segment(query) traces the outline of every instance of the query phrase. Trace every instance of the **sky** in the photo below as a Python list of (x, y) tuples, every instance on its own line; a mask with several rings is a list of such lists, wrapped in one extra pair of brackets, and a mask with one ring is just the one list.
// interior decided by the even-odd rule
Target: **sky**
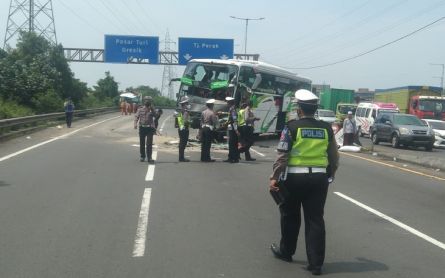
[[(328, 84), (335, 88), (357, 89), (361, 88), (380, 89), (412, 85), (440, 86), (442, 68), (431, 63), (445, 64), (445, 19), (426, 29), (398, 42), (356, 59), (331, 66), (312, 69), (299, 69), (328, 64), (354, 56), (393, 41), (445, 16), (445, 0), (314, 0), (310, 1), (290, 0), (229, 0), (223, 1), (189, 0), (165, 0), (159, 1), (137, 0), (55, 0), (53, 6), (58, 42), (65, 47), (92, 48), (104, 48), (104, 34), (158, 36), (162, 42), (168, 30), (171, 40), (176, 41), (178, 37), (221, 38), (235, 39), (235, 53), (244, 53), (245, 21), (231, 19), (230, 16), (254, 18), (265, 17), (260, 21), (250, 21), (248, 28), (247, 53), (260, 54), (261, 61), (288, 68), (299, 75), (310, 78), (314, 84)], [(147, 85), (160, 88), (162, 84), (163, 65), (139, 65), (92, 63), (72, 63), (70, 65), (76, 77), (92, 86), (109, 70), (119, 84), (121, 90), (131, 86)], [(0, 38), (2, 47), (6, 29), (10, 0), (0, 0)], [(174, 66), (175, 76), (182, 76), (184, 66)]]

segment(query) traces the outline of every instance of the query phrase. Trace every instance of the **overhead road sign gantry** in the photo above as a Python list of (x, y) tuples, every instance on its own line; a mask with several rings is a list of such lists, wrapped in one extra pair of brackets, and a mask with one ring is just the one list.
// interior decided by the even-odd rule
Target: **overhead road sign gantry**
[(201, 38), (185, 38), (183, 37), (178, 39), (178, 61), (180, 65), (186, 65), (189, 60), (194, 59), (206, 58), (211, 59), (232, 59), (234, 55), (234, 39), (223, 39)]
[[(64, 48), (64, 54), (67, 61), (72, 62), (77, 62), (100, 63), (104, 63), (104, 49), (77, 48)], [(158, 65), (179, 65), (178, 60), (178, 52), (174, 51), (159, 51)], [(240, 60), (255, 61), (259, 61), (259, 54), (238, 54), (234, 53), (234, 58)], [(129, 59), (126, 64), (148, 64), (147, 60), (135, 59)]]
[(139, 36), (105, 35), (104, 63), (131, 63), (135, 61), (142, 62), (149, 64), (158, 64), (159, 60), (159, 37)]

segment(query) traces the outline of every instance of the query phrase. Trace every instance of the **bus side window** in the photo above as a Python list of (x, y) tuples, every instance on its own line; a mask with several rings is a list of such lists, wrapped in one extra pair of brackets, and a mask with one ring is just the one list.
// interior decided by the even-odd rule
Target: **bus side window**
[(240, 72), (239, 78), (239, 82), (240, 82), (251, 88), (256, 78), (255, 72), (254, 72), (252, 68), (248, 67), (241, 67)]
[(418, 105), (418, 101), (416, 100), (415, 99), (412, 103), (412, 108), (415, 109), (416, 109)]
[(376, 119), (376, 109), (372, 109), (372, 115), (371, 115), (374, 120)]

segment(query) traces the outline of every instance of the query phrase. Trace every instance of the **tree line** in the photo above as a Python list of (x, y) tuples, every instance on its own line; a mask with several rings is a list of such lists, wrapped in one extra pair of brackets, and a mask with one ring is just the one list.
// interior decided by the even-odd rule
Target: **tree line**
[[(119, 84), (109, 72), (105, 72), (104, 78), (99, 79), (93, 87), (89, 88), (86, 83), (76, 78), (64, 56), (63, 45), (53, 45), (44, 38), (32, 32), (22, 32), (15, 48), (9, 48), (5, 50), (0, 49), (0, 119), (63, 111), (63, 102), (70, 97), (74, 103), (77, 109), (117, 106), (119, 102)], [(130, 87), (125, 90), (152, 96), (157, 106), (169, 106), (174, 107), (175, 101), (162, 97), (160, 91), (156, 88), (145, 85), (134, 88)]]

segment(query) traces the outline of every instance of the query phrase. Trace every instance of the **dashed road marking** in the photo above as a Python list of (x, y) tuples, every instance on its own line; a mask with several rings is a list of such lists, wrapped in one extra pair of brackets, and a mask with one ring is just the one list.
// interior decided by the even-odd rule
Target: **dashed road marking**
[(68, 133), (40, 143), (13, 153), (0, 158), (0, 162), (16, 156), (31, 150), (39, 147), (57, 140), (66, 138), (67, 137), (85, 129), (92, 127), (105, 122), (111, 120), (121, 117), (122, 116), (116, 116), (118, 117), (113, 117), (93, 124), (83, 127)]
[(138, 223), (135, 239), (133, 251), (133, 257), (143, 257), (145, 253), (146, 239), (147, 232), (148, 228), (148, 222), (149, 210), (151, 195), (151, 188), (145, 188), (141, 206)]
[(267, 156), (264, 154), (259, 152), (252, 148), (249, 149), (251, 150), (255, 153), (263, 157)]
[(168, 119), (173, 116), (173, 114), (168, 116), (167, 116), (162, 123), (160, 128), (159, 131), (160, 132), (162, 133), (165, 125)]
[[(154, 177), (155, 167), (155, 165), (151, 164), (149, 165), (148, 166), (147, 172), (146, 174), (145, 181), (153, 181)], [(154, 151), (152, 154), (152, 159), (155, 160), (157, 159), (157, 151)]]
[(440, 248), (445, 249), (445, 244), (419, 231), (399, 221), (380, 212), (364, 204), (345, 195), (339, 192), (335, 192), (333, 193), (347, 200), (368, 211), (392, 223), (413, 234), (427, 241)]

